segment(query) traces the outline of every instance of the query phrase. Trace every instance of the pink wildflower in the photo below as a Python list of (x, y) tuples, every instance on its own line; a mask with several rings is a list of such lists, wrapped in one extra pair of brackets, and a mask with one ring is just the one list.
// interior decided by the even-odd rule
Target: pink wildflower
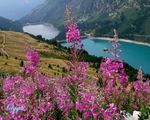
[(109, 120), (120, 119), (120, 113), (119, 113), (117, 108), (115, 104), (113, 103), (109, 104), (109, 107), (106, 109), (101, 111), (103, 112), (102, 113), (104, 120)]
[(66, 41), (67, 43), (71, 42), (80, 43), (81, 41), (80, 32), (78, 28), (78, 25), (76, 24), (71, 24), (69, 25), (68, 26), (68, 30), (66, 34)]
[(34, 66), (35, 66), (40, 62), (40, 58), (38, 53), (33, 49), (29, 49), (26, 54), (26, 57), (30, 64)]

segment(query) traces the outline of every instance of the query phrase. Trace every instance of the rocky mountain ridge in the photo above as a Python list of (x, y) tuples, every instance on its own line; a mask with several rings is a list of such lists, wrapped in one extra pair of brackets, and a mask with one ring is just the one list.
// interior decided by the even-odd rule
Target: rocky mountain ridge
[(45, 22), (54, 24), (58, 28), (63, 26), (64, 22), (64, 18), (65, 14), (64, 14), (66, 6), (67, 5), (71, 6), (75, 15), (77, 19), (80, 24), (82, 31), (90, 33), (91, 32), (96, 36), (103, 34), (110, 34), (113, 28), (116, 28), (122, 34), (135, 34), (146, 35), (150, 35), (150, 31), (148, 28), (150, 25), (150, 0), (125, 0), (127, 1), (121, 0), (54, 0), (56, 1), (50, 0), (46, 0), (43, 4), (36, 8), (27, 15), (20, 20), (23, 24), (28, 22), (32, 23), (39, 22)]

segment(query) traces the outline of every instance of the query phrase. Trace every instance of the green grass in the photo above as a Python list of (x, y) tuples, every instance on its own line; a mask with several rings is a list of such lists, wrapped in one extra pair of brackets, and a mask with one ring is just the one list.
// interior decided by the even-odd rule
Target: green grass
[(66, 56), (57, 54), (58, 53), (54, 53), (43, 51), (39, 51), (41, 57), (46, 58), (51, 58), (62, 59), (66, 59)]
[[(49, 44), (45, 42), (40, 41), (34, 37), (32, 37), (26, 34), (17, 32), (7, 31), (2, 31), (1, 33), (0, 31), (0, 36), (3, 36), (1, 35), (6, 34), (6, 38), (5, 51), (9, 54), (9, 58), (4, 57), (6, 56), (1, 55), (0, 58), (0, 73), (6, 73), (13, 74), (13, 75), (18, 73), (19, 75), (21, 72), (21, 68), (20, 64), (21, 60), (23, 60), (25, 64), (27, 62), (25, 58), (25, 52), (27, 48), (27, 45), (29, 48), (29, 46), (34, 48), (39, 52), (41, 59), (41, 65), (42, 71), (48, 75), (53, 76), (51, 77), (58, 75), (63, 75), (67, 74), (63, 72), (63, 68), (67, 66), (68, 53), (67, 50), (62, 47), (53, 44)], [(94, 68), (89, 70), (89, 74), (94, 75)], [(47, 65), (51, 64), (53, 69), (49, 69)], [(0, 41), (2, 41), (2, 38), (0, 37)], [(59, 66), (61, 67), (56, 67)]]

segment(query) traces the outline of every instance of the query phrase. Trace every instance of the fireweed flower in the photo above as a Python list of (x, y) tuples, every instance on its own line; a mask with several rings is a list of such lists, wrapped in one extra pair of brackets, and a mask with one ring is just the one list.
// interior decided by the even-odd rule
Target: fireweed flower
[[(101, 86), (102, 93), (104, 97), (105, 100), (109, 103), (115, 102), (113, 103), (118, 107), (122, 109), (121, 107), (122, 105), (123, 107), (124, 103), (120, 101), (127, 101), (126, 99), (127, 97), (122, 96), (125, 95), (129, 95), (126, 92), (126, 88), (128, 85), (128, 78), (125, 72), (124, 66), (123, 64), (123, 60), (119, 60), (120, 52), (122, 51), (118, 50), (119, 46), (118, 39), (118, 35), (114, 29), (115, 34), (114, 36), (114, 40), (110, 42), (112, 44), (113, 48), (112, 50), (107, 50), (109, 51), (107, 52), (112, 54), (114, 58), (107, 58), (101, 63), (99, 71), (101, 77), (101, 81), (103, 86)], [(109, 116), (108, 119), (110, 119)], [(113, 117), (112, 118), (113, 120)]]
[(39, 54), (32, 48), (31, 48), (27, 51), (26, 56), (27, 61), (28, 59), (28, 64), (26, 64), (23, 68), (23, 70), (26, 75), (30, 75), (35, 74), (35, 73), (37, 69), (36, 68), (38, 67), (40, 60)]
[[(75, 106), (76, 110), (82, 112), (83, 114), (83, 118), (86, 119), (92, 118), (97, 119), (99, 118), (100, 112), (101, 111), (100, 108), (101, 108), (98, 101), (97, 101), (99, 97), (97, 93), (98, 93), (96, 89), (94, 89), (93, 89), (94, 87), (93, 86), (95, 85), (95, 88), (97, 88), (94, 83), (92, 87), (92, 82), (89, 82), (89, 76), (88, 78), (86, 71), (87, 73), (88, 64), (87, 64), (83, 62), (78, 62), (76, 58), (76, 56), (80, 56), (77, 53), (77, 49), (80, 47), (78, 47), (81, 41), (80, 38), (80, 34), (76, 23), (75, 25), (74, 20), (72, 16), (72, 11), (71, 13), (70, 9), (67, 9), (67, 16), (69, 23), (67, 26), (68, 30), (66, 34), (66, 42), (72, 43), (71, 49), (73, 50), (71, 51), (73, 62), (69, 65), (71, 65), (70, 68), (72, 73), (74, 73), (70, 75), (72, 76), (68, 76), (67, 79), (69, 82), (71, 86), (71, 88), (76, 89), (70, 92), (72, 93), (68, 95), (73, 96), (77, 96), (73, 99), (75, 99)], [(109, 72), (110, 76), (108, 76), (109, 78), (113, 77), (113, 73), (116, 73), (121, 69), (119, 68), (124, 69), (122, 63), (113, 62), (113, 60), (108, 61), (108, 69), (105, 75)], [(126, 76), (125, 75), (123, 69), (122, 71), (120, 75), (125, 77), (121, 79), (124, 83), (124, 80), (126, 83), (126, 79), (125, 78)], [(119, 46), (114, 46), (115, 48), (114, 54), (117, 54), (116, 51), (118, 47)], [(110, 68), (110, 66), (112, 63), (114, 64), (112, 68)], [(118, 77), (120, 77), (119, 74)], [(116, 41), (115, 43), (117, 43)], [(112, 117), (113, 119), (113, 116)]]
[(118, 54), (118, 50), (119, 46), (118, 39), (118, 35), (115, 29), (114, 31), (115, 35), (114, 36), (114, 40), (110, 42), (112, 44), (113, 48), (114, 49), (107, 51), (110, 53), (115, 57), (113, 58), (106, 58), (106, 60), (105, 61), (101, 63), (99, 72), (102, 76), (103, 80), (106, 84), (106, 85), (113, 86), (111, 87), (118, 85), (127, 85), (128, 78), (125, 72), (124, 66), (123, 65), (123, 61), (118, 59), (120, 55), (120, 51), (121, 52), (120, 50)]
[(117, 108), (115, 104), (114, 103), (110, 103), (112, 104), (109, 104), (108, 108), (104, 110), (102, 110), (102, 113), (104, 120), (111, 120), (118, 119), (119, 120), (120, 118), (120, 113), (119, 113)]
[(40, 61), (40, 57), (38, 53), (32, 48), (31, 48), (27, 51), (26, 56), (26, 58), (29, 62), (31, 65), (36, 66)]
[(92, 116), (94, 119), (98, 119), (99, 113), (100, 115), (99, 106), (97, 102), (96, 104), (96, 96), (92, 95), (92, 93), (85, 93), (81, 95), (81, 98), (78, 98), (76, 101), (76, 110), (81, 111), (79, 112), (83, 112), (83, 115), (84, 119), (87, 119)]
[(75, 63), (73, 67), (72, 66), (71, 70), (73, 73), (73, 75), (71, 77), (72, 81), (74, 81), (75, 83), (75, 81), (79, 83), (81, 83), (88, 78), (87, 75), (88, 63), (84, 62), (79, 62)]
[(69, 24), (67, 28), (68, 28), (68, 31), (66, 33), (66, 41), (67, 43), (74, 42), (76, 43), (74, 44), (77, 44), (81, 42), (80, 32), (78, 28), (78, 25), (76, 24)]
[(73, 107), (73, 103), (70, 98), (70, 96), (68, 92), (68, 78), (64, 77), (66, 78), (59, 78), (55, 79), (55, 83), (54, 84), (55, 88), (53, 89), (55, 93), (55, 99), (57, 103), (59, 109), (62, 110), (64, 115), (67, 116), (69, 113), (69, 109), (70, 111)]
[[(80, 31), (79, 31), (77, 23), (74, 23), (74, 19), (73, 19), (71, 10), (69, 9), (66, 10), (67, 14), (67, 19), (69, 23), (67, 26), (68, 30), (66, 33), (66, 42), (70, 43), (71, 41), (72, 45), (71, 48), (72, 60), (70, 64), (69, 68), (71, 71), (71, 75), (67, 77), (67, 81), (69, 81), (69, 90), (71, 90), (71, 94), (70, 95), (70, 91), (68, 95), (74, 99), (72, 100), (76, 102), (75, 103), (73, 102), (71, 107), (75, 106), (75, 109), (78, 111), (83, 112), (83, 118), (86, 119), (87, 119), (92, 116), (95, 119), (97, 119), (99, 115), (98, 109), (97, 111), (98, 106), (95, 102), (95, 96), (89, 92), (94, 92), (92, 88), (97, 87), (93, 85), (95, 87), (91, 87), (92, 83), (91, 85), (92, 82), (88, 83), (86, 83), (89, 78), (88, 79), (87, 71), (88, 67), (88, 63), (84, 62), (78, 62), (78, 59), (77, 61), (76, 56), (80, 56), (79, 52), (78, 54), (78, 49), (82, 49), (83, 47), (83, 45), (81, 43)], [(76, 97), (72, 97), (74, 96), (76, 96)], [(81, 97), (81, 98), (79, 97), (80, 95)], [(73, 92), (72, 90), (73, 87)], [(88, 89), (89, 88), (91, 89)]]
[(136, 81), (138, 82), (134, 82), (133, 85), (134, 88), (137, 93), (143, 92), (147, 93), (145, 92), (150, 93), (150, 91), (149, 82), (145, 82), (145, 83), (141, 81)]
[(72, 72), (73, 73), (72, 75), (67, 78), (69, 78), (71, 82), (70, 81), (71, 85), (73, 83), (76, 87), (76, 89), (80, 82), (82, 82), (85, 78), (86, 80), (86, 72), (88, 67), (88, 63), (83, 62), (79, 62), (79, 59), (82, 52), (83, 45), (81, 43), (81, 39), (80, 30), (78, 28), (78, 24), (73, 21), (75, 20), (72, 14), (72, 11), (70, 7), (66, 7), (66, 19), (68, 23), (66, 26), (68, 30), (66, 33), (66, 42), (72, 43), (71, 47), (70, 48), (70, 52), (71, 62), (68, 63), (69, 68)]
[(110, 53), (114, 58), (116, 60), (118, 60), (122, 51), (122, 50), (119, 49), (120, 43), (119, 45), (119, 40), (117, 31), (114, 29), (114, 39), (109, 42), (112, 46), (114, 48), (106, 51), (106, 52)]
[(119, 84), (123, 84), (122, 85), (127, 83), (128, 79), (128, 77), (126, 75), (125, 71), (123, 67), (123, 61), (116, 61), (115, 59), (111, 58), (106, 58), (106, 61), (105, 61), (101, 63), (99, 73), (102, 74), (103, 78), (103, 80), (107, 83), (108, 83), (112, 82), (112, 86)]
[(77, 44), (81, 42), (80, 32), (78, 28), (78, 24), (76, 23), (75, 22), (75, 18), (73, 16), (71, 8), (67, 6), (66, 9), (66, 13), (65, 11), (66, 15), (66, 20), (68, 23), (66, 26), (66, 27), (68, 30), (66, 33), (66, 42), (68, 43), (73, 42), (72, 48), (73, 47), (77, 45)]
[(71, 52), (70, 56), (72, 60), (73, 61), (75, 62), (76, 60), (77, 62), (82, 52), (83, 44), (81, 42), (81, 37), (80, 30), (78, 29), (78, 25), (75, 21), (75, 18), (73, 17), (71, 8), (67, 6), (66, 9), (66, 17), (67, 25), (65, 25), (66, 30), (67, 28), (66, 37), (66, 41), (67, 43), (71, 43), (71, 46), (68, 48), (70, 48), (70, 52)]
[(138, 72), (137, 79), (137, 81), (132, 83), (133, 87), (135, 91), (135, 95), (137, 100), (141, 102), (143, 103), (141, 104), (144, 104), (149, 101), (150, 97), (150, 82), (148, 81), (143, 82), (144, 79), (142, 69), (141, 71), (141, 67)]
[(11, 76), (9, 77), (8, 77), (4, 80), (3, 87), (3, 91), (7, 94), (9, 94), (13, 92), (15, 90), (13, 89), (17, 89), (15, 88), (20, 85), (21, 83), (22, 85), (24, 81), (22, 77), (20, 76), (14, 76), (16, 77)]
[(144, 80), (143, 75), (143, 73), (141, 67), (140, 68), (138, 71), (137, 80), (139, 81), (143, 81)]
[(3, 118), (4, 117), (0, 116), (0, 120), (3, 120)]
[[(110, 53), (115, 57), (113, 58), (107, 58), (101, 63), (99, 73), (100, 73), (102, 84), (103, 82), (101, 89), (103, 91), (102, 93), (104, 97), (105, 101), (106, 101), (109, 103), (115, 102), (113, 103), (121, 110), (125, 109), (124, 108), (124, 105), (132, 111), (133, 110), (137, 110), (140, 105), (146, 105), (144, 104), (149, 102), (148, 101), (150, 98), (150, 89), (149, 82), (143, 82), (144, 79), (143, 76), (141, 69), (139, 69), (137, 78), (138, 80), (139, 81), (129, 83), (131, 82), (128, 81), (128, 76), (126, 75), (123, 63), (123, 60), (119, 60), (119, 55), (120, 57), (121, 50), (118, 50), (119, 46), (118, 40), (118, 36), (116, 32), (115, 30), (114, 33), (115, 31), (114, 40), (110, 42), (112, 44), (113, 48), (114, 49), (107, 51)], [(109, 119), (109, 112), (108, 114), (106, 110), (102, 115), (106, 117), (102, 117), (107, 120), (108, 118), (109, 120), (113, 119), (112, 115)]]

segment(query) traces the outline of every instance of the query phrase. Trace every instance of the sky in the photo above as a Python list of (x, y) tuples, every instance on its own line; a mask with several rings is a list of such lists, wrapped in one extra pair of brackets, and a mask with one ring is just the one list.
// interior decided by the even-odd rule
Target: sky
[(14, 20), (15, 20), (19, 19), (27, 14), (34, 8), (46, 0), (0, 0), (0, 16)]

